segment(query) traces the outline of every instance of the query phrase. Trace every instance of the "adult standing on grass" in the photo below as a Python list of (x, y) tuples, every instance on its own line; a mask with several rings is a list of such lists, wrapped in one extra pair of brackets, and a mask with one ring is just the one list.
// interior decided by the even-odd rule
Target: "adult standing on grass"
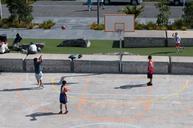
[(70, 90), (66, 87), (66, 81), (64, 80), (63, 79), (60, 91), (60, 98), (59, 96), (60, 103), (60, 110), (59, 114), (62, 114), (62, 107), (63, 103), (65, 106), (65, 110), (64, 114), (67, 114), (68, 113), (67, 104), (67, 97), (66, 92)]
[(178, 53), (182, 47), (183, 48), (181, 44), (181, 38), (177, 32), (176, 32), (171, 35), (174, 37), (176, 44), (176, 49)]
[(43, 88), (42, 77), (43, 77), (42, 68), (42, 56), (41, 54), (39, 58), (34, 58), (34, 65), (35, 75), (38, 85), (38, 86)]
[(151, 79), (150, 80), (147, 84), (147, 86), (152, 86), (153, 85), (152, 82), (154, 70), (154, 62), (152, 60), (152, 56), (149, 55), (148, 58), (149, 62), (148, 63), (148, 69), (147, 78)]

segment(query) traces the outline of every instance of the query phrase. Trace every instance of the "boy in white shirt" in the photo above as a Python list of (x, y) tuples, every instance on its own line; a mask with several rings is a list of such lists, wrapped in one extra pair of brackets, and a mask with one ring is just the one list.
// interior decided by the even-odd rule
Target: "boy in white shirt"
[(0, 53), (2, 54), (8, 52), (9, 52), (8, 43), (2, 42), (0, 42)]
[(176, 50), (179, 52), (181, 48), (183, 48), (181, 45), (181, 39), (177, 32), (175, 32), (175, 33), (171, 35), (174, 37), (176, 44)]
[(38, 51), (36, 44), (32, 43), (31, 43), (28, 50), (28, 54), (36, 54)]

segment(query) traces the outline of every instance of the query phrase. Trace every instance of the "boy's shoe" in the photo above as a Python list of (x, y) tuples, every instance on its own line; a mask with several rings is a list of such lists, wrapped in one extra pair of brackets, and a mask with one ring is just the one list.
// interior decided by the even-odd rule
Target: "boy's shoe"
[(57, 114), (62, 114), (62, 111), (61, 111)]
[(148, 86), (152, 86), (152, 83), (148, 82), (147, 85)]
[(66, 110), (64, 114), (67, 114), (69, 112), (67, 111)]
[(44, 88), (43, 84), (41, 85), (38, 86), (43, 89)]

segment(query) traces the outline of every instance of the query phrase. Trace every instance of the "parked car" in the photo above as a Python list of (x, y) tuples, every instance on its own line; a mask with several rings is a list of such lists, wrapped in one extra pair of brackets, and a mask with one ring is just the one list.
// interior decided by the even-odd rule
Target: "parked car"
[(183, 5), (188, 4), (186, 3), (193, 1), (191, 0), (169, 0), (170, 3), (176, 5), (176, 6)]
[(112, 2), (128, 2), (132, 4), (133, 5), (138, 5), (142, 3), (144, 1), (142, 0), (104, 0), (105, 5), (106, 4), (110, 4)]

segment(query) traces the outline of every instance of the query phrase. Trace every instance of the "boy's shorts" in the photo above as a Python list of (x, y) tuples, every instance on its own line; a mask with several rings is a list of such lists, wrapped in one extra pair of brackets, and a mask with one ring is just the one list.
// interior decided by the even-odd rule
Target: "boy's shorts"
[(42, 80), (43, 74), (41, 71), (39, 74), (35, 74), (36, 79), (38, 80)]
[(148, 73), (147, 76), (147, 78), (153, 78), (153, 74), (152, 73)]
[(179, 48), (180, 47), (180, 43), (176, 43), (176, 48)]

